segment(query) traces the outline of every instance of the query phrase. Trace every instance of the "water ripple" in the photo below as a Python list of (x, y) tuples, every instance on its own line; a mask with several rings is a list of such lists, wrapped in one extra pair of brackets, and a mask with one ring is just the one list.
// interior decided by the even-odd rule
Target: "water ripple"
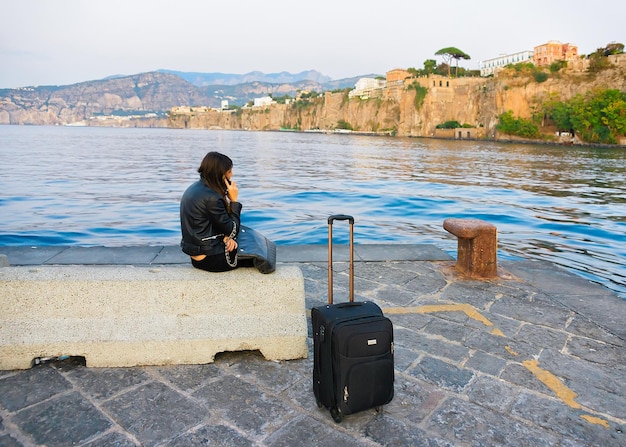
[[(197, 178), (196, 168), (206, 152), (213, 149), (227, 154), (235, 161), (234, 173), (240, 189), (244, 221), (280, 244), (326, 244), (328, 214), (351, 213), (356, 219), (355, 243), (432, 243), (454, 255), (457, 241), (442, 228), (443, 220), (449, 217), (485, 219), (498, 227), (500, 258), (540, 258), (560, 265), (626, 296), (626, 150), (458, 141), (269, 132), (0, 126), (0, 211), (0, 245), (101, 245), (105, 246), (179, 244), (178, 202), (185, 188)], [(348, 231), (340, 225), (334, 232), (337, 243), (347, 243)]]

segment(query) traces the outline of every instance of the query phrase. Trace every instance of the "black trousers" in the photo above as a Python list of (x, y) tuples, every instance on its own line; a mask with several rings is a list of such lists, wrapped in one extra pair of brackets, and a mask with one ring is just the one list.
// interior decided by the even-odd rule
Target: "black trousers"
[[(223, 272), (233, 270), (238, 266), (232, 267), (234, 266), (229, 265), (226, 259), (225, 253), (221, 253), (216, 255), (206, 256), (203, 260), (197, 261), (191, 258), (192, 265), (196, 268), (207, 271), (212, 272)], [(235, 258), (236, 251), (232, 251), (230, 255), (231, 260)]]
[[(207, 256), (200, 261), (198, 261), (191, 259), (192, 265), (196, 268), (211, 272), (223, 272), (232, 270), (238, 267), (253, 267), (253, 259), (238, 259), (237, 265), (234, 267), (228, 264), (224, 253), (215, 255)], [(236, 251), (234, 251), (229, 253), (230, 260), (234, 259)]]

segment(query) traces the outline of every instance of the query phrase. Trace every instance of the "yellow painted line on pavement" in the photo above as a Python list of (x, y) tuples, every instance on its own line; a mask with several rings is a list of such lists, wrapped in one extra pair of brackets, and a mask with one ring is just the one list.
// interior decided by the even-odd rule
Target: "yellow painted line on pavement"
[[(491, 334), (506, 337), (498, 328), (494, 327), (493, 323), (470, 304), (460, 304), (427, 305), (416, 307), (402, 307), (386, 308), (382, 310), (386, 314), (394, 314), (398, 315), (411, 314), (427, 314), (439, 312), (450, 312), (459, 311), (463, 312), (470, 318), (492, 328)], [(537, 359), (522, 361), (522, 365), (528, 369), (535, 377), (553, 391), (560, 400), (571, 408), (589, 411), (588, 409), (584, 409), (581, 404), (575, 401), (578, 394), (569, 388), (557, 377), (551, 372), (540, 367)], [(592, 415), (585, 414), (580, 417), (590, 423), (603, 426), (609, 430), (609, 424), (606, 420)], [(510, 354), (515, 356), (520, 355), (507, 345), (503, 348)]]
[(606, 429), (610, 429), (609, 424), (606, 420), (593, 416), (589, 415), (581, 415), (580, 417), (589, 422), (593, 424), (600, 425), (606, 428)]
[[(550, 372), (538, 366), (538, 360), (533, 359), (522, 362), (523, 365), (539, 380), (547, 386), (567, 405), (575, 409), (583, 409), (582, 405), (575, 401), (578, 394), (569, 388), (564, 384), (554, 375)], [(609, 422), (603, 419), (595, 416), (585, 414), (580, 416), (580, 417), (590, 423), (602, 426), (609, 430)]]
[(457, 311), (464, 312), (469, 318), (482, 323), (486, 326), (492, 328), (491, 334), (504, 337), (505, 335), (497, 328), (493, 324), (490, 320), (485, 317), (471, 305), (467, 304), (445, 304), (443, 305), (426, 305), (417, 307), (395, 308), (388, 308), (384, 309), (384, 314), (427, 314), (439, 312), (450, 312)]
[(575, 399), (578, 395), (559, 380), (555, 375), (548, 371), (539, 367), (538, 364), (538, 360), (533, 359), (522, 362), (523, 366), (527, 368), (534, 376), (549, 388), (566, 404), (572, 408), (578, 409), (583, 407), (575, 401)]
[(504, 347), (506, 351), (510, 354), (514, 356), (518, 356), (519, 354), (510, 347), (511, 346), (505, 345)]

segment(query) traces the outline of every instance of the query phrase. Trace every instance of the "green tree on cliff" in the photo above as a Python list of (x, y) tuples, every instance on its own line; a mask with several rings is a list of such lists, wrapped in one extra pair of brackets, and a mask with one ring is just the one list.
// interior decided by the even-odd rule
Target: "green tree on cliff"
[(443, 57), (445, 63), (448, 64), (448, 75), (450, 78), (450, 63), (454, 58), (456, 61), (456, 71), (458, 75), (458, 63), (459, 59), (468, 60), (472, 58), (467, 54), (457, 48), (453, 47), (447, 47), (441, 49), (434, 54), (439, 55)]
[(428, 75), (434, 73), (436, 69), (437, 65), (437, 64), (436, 60), (432, 59), (428, 59), (423, 63), (424, 67), (424, 73)]

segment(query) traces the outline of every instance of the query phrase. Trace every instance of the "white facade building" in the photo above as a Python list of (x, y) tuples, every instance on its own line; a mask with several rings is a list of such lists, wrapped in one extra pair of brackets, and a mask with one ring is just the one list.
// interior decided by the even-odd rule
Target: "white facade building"
[(360, 78), (355, 85), (355, 89), (351, 90), (349, 93), (350, 98), (358, 96), (364, 99), (371, 96), (376, 96), (375, 91), (382, 91), (386, 85), (386, 81), (382, 79), (366, 78)]
[(274, 101), (271, 97), (267, 96), (259, 98), (254, 98), (254, 102), (253, 107), (262, 107), (271, 105)]
[(526, 51), (519, 52), (507, 55), (503, 55), (498, 57), (486, 60), (480, 62), (480, 72), (481, 76), (487, 76), (495, 74), (500, 69), (510, 64), (514, 64), (528, 62), (532, 62), (533, 55), (533, 51), (526, 50)]

